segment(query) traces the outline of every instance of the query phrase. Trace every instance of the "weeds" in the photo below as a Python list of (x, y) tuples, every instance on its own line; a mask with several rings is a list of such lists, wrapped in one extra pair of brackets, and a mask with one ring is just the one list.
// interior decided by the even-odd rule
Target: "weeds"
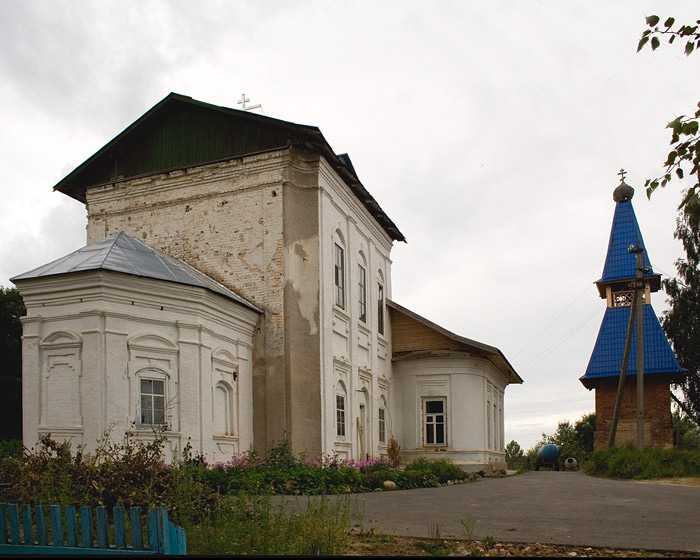
[(622, 447), (604, 448), (595, 452), (590, 459), (583, 467), (588, 474), (602, 477), (622, 479), (643, 479), (677, 477), (700, 477), (700, 451), (693, 451), (687, 450), (681, 451), (656, 448), (649, 448), (639, 451), (634, 444), (629, 444)]
[(468, 516), (460, 520), (463, 526), (466, 538), (470, 541), (473, 539), (473, 535), (474, 529), (478, 521), (475, 517)]
[[(48, 435), (42, 436), (36, 448), (24, 451), (18, 458), (16, 448), (0, 457), (1, 501), (33, 505), (119, 506), (147, 508), (166, 506), (173, 521), (186, 529), (189, 550), (194, 554), (267, 555), (339, 555), (348, 547), (351, 528), (359, 515), (350, 509), (350, 493), (381, 489), (384, 481), (393, 481), (397, 488), (429, 487), (467, 479), (466, 473), (448, 461), (417, 460), (402, 469), (392, 468), (388, 458), (361, 461), (343, 460), (334, 455), (313, 459), (293, 456), (290, 442), (286, 440), (269, 450), (263, 459), (253, 448), (223, 464), (209, 465), (204, 457), (193, 452), (189, 442), (166, 463), (163, 459), (164, 437), (157, 432), (151, 442), (136, 440), (127, 432), (121, 442), (114, 442), (107, 434), (100, 440), (94, 453), (86, 453), (83, 447), (72, 449), (70, 444), (55, 441)], [(284, 498), (272, 500), (274, 494), (304, 494), (309, 496), (305, 508), (294, 512)], [(429, 526), (435, 554), (440, 555), (450, 551), (440, 540), (440, 528), (436, 524)]]

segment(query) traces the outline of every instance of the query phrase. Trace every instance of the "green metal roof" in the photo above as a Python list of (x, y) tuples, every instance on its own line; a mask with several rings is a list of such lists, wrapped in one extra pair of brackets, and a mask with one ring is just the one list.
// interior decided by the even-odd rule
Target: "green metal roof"
[(244, 111), (207, 104), (172, 92), (59, 182), (54, 189), (85, 203), (85, 194), (88, 187), (242, 156), (294, 146), (298, 146), (322, 155), (348, 185), (359, 200), (391, 238), (398, 241), (406, 240), (395, 225), (360, 182), (346, 154), (340, 157), (335, 154), (317, 127), (296, 124)]

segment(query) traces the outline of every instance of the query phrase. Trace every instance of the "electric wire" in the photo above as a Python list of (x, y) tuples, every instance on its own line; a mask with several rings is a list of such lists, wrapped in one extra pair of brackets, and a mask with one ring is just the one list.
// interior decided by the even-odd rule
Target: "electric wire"
[(590, 284), (587, 284), (581, 293), (559, 313), (553, 320), (532, 339), (519, 351), (512, 357), (515, 358), (519, 355), (541, 336), (545, 332), (570, 308), (590, 289)]
[(522, 370), (524, 372), (529, 370), (533, 367), (538, 364), (570, 338), (590, 321), (594, 317), (600, 314), (600, 308), (598, 307), (586, 317), (566, 333), (558, 340), (529, 362)]

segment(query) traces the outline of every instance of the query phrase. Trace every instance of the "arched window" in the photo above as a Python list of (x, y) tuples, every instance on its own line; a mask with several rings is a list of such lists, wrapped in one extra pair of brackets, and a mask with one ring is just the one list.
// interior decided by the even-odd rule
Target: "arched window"
[(219, 348), (212, 352), (212, 372), (213, 376), (212, 397), (212, 406), (213, 434), (219, 436), (223, 435), (227, 436), (238, 435), (238, 362), (236, 356), (228, 349)]
[(377, 289), (377, 332), (383, 335), (385, 331), (385, 305), (384, 282), (384, 278), (382, 272), (378, 270)]
[(364, 257), (361, 252), (358, 258), (358, 317), (361, 322), (366, 323), (367, 321), (367, 277)]
[(387, 442), (387, 436), (386, 438), (387, 430), (387, 405), (384, 396), (381, 396), (378, 411), (378, 438), (380, 443), (383, 444)]
[(336, 421), (336, 435), (338, 439), (345, 439), (346, 435), (346, 410), (347, 405), (346, 392), (344, 385), (341, 383), (337, 383), (335, 399)]
[(345, 309), (345, 269), (345, 250), (342, 238), (339, 232), (337, 232), (335, 237), (334, 250), (334, 280), (335, 304), (342, 309)]
[(230, 385), (223, 381), (221, 381), (216, 384), (214, 391), (214, 434), (219, 435), (234, 435), (233, 391)]

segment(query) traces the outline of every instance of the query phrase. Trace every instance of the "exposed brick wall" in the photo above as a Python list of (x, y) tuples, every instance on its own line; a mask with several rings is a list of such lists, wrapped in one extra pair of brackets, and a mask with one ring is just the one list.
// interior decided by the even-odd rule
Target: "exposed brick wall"
[[(673, 432), (670, 405), (670, 387), (668, 381), (644, 378), (644, 396), (645, 444), (667, 448), (673, 448)], [(596, 424), (595, 449), (608, 446), (612, 419), (617, 395), (619, 377), (599, 381), (595, 389)], [(637, 424), (637, 391), (636, 376), (628, 375), (626, 379), (620, 411), (615, 444), (619, 445), (629, 442), (636, 442)]]
[[(180, 258), (265, 310), (254, 336), (254, 436), (256, 448), (262, 452), (285, 437), (291, 437), (293, 444), (312, 455), (320, 453), (320, 400), (318, 346), (318, 328), (313, 335), (307, 324), (286, 312), (284, 296), (286, 283), (311, 283), (313, 294), (318, 294), (318, 261), (313, 262), (314, 269), (305, 271), (303, 277), (294, 279), (288, 276), (286, 256), (298, 240), (285, 229), (287, 192), (294, 201), (297, 189), (318, 198), (318, 157), (291, 148), (90, 188), (87, 192), (88, 224), (88, 244), (122, 231), (170, 255)], [(298, 222), (311, 224), (317, 233), (318, 203), (313, 201), (304, 206), (309, 215), (295, 215)], [(300, 364), (297, 368), (290, 363), (287, 349), (293, 332), (295, 348), (305, 350), (294, 355)]]

